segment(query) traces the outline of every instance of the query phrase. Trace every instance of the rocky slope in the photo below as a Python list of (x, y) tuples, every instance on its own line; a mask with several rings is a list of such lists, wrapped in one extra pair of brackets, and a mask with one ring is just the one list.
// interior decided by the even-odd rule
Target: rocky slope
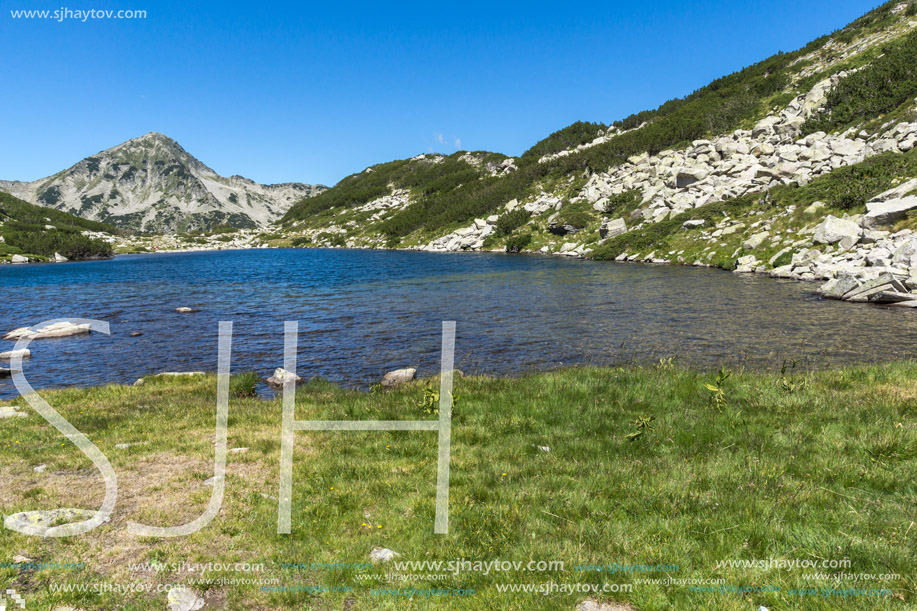
[(68, 212), (81, 217), (139, 231), (163, 233), (211, 228), (220, 225), (239, 227), (264, 226), (280, 218), (294, 202), (321, 192), (325, 187), (294, 183), (262, 185), (241, 176), (223, 177), (186, 152), (177, 142), (159, 133), (150, 133), (96, 154), (53, 176), (32, 182), (0, 181), (0, 189), (26, 201)]
[[(831, 296), (861, 299), (894, 288), (897, 292), (917, 287), (917, 164), (917, 5), (895, 0), (795, 53), (777, 56), (719, 81), (685, 98), (610, 126), (578, 123), (547, 138), (518, 159), (491, 160), (490, 171), (455, 185), (446, 193), (429, 188), (443, 181), (384, 182), (371, 189), (365, 187), (375, 168), (353, 176), (311, 202), (296, 205), (283, 219), (282, 231), (300, 243), (326, 246), (414, 248), (435, 251), (480, 250), (528, 251), (581, 257), (712, 266), (806, 280), (832, 280), (823, 291)], [(701, 133), (696, 124), (736, 125), (730, 129), (707, 129), (702, 137), (679, 141), (679, 133)], [(328, 203), (318, 216), (312, 206), (320, 200)], [(431, 162), (420, 155), (412, 163)]]
[[(115, 229), (101, 223), (82, 219), (66, 213), (30, 204), (5, 193), (0, 193), (0, 263), (24, 263), (43, 261), (65, 262), (69, 260), (107, 257), (112, 255)], [(101, 235), (109, 239), (99, 239)]]

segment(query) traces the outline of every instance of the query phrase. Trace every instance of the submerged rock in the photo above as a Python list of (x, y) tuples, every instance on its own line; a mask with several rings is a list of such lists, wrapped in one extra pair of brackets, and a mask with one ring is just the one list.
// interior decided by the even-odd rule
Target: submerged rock
[(26, 327), (20, 327), (4, 335), (2, 339), (7, 340), (17, 340), (23, 338), (36, 339), (57, 338), (90, 333), (91, 327), (90, 323), (80, 324), (76, 324), (64, 321), (44, 326), (40, 328)]
[(175, 312), (180, 313), (196, 313), (201, 311), (198, 309), (187, 307), (179, 307), (174, 310)]

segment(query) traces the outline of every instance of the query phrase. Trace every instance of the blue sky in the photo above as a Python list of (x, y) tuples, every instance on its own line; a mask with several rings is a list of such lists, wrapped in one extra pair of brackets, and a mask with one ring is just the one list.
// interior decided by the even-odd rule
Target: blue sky
[[(879, 0), (758, 0), (751, 2), (721, 0), (630, 2), (429, 2), (393, 5), (387, 2), (205, 3), (95, 0), (82, 4), (6, 1), (0, 2), (0, 66), (4, 84), (0, 100), (0, 179), (34, 180), (64, 169), (84, 157), (150, 131), (164, 132), (222, 175), (241, 174), (263, 183), (295, 181), (330, 184), (369, 165), (428, 151), (491, 150), (517, 156), (544, 136), (577, 120), (609, 122), (684, 95), (714, 79), (780, 51), (789, 51), (844, 25), (877, 5)], [(11, 9), (146, 9), (145, 20), (12, 19)]]

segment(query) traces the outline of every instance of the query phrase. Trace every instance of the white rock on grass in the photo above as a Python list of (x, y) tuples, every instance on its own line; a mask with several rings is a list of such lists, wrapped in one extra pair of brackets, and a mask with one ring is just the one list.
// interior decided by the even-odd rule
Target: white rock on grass
[(627, 232), (627, 228), (625, 220), (622, 218), (618, 218), (619, 219), (604, 220), (600, 228), (600, 237), (604, 239), (607, 238), (612, 238)]
[(18, 411), (14, 406), (0, 406), (0, 420), (12, 418), (17, 417), (27, 417), (29, 414), (22, 412)]
[(750, 237), (744, 241), (742, 247), (746, 250), (752, 250), (756, 249), (761, 246), (764, 242), (770, 235), (769, 231), (764, 231), (755, 234)]
[(48, 530), (58, 526), (85, 521), (91, 519), (96, 515), (96, 511), (70, 508), (60, 508), (62, 509), (30, 511), (18, 513), (7, 516), (4, 520), (4, 528), (28, 535), (45, 536)]
[(867, 211), (862, 220), (863, 226), (867, 228), (874, 228), (889, 225), (905, 218), (910, 210), (917, 209), (917, 196), (898, 198), (885, 201), (874, 201), (866, 204)]
[(576, 611), (634, 611), (634, 608), (628, 604), (609, 602), (600, 602), (592, 599), (588, 599), (579, 603), (576, 607)]
[(378, 547), (374, 547), (371, 551), (369, 555), (370, 560), (375, 563), (386, 563), (392, 560), (401, 554), (389, 549)]
[(386, 373), (380, 382), (383, 387), (388, 388), (392, 388), (411, 381), (415, 378), (416, 372), (416, 368), (403, 368)]
[(832, 215), (828, 215), (823, 222), (816, 226), (813, 236), (813, 243), (822, 244), (831, 244), (839, 242), (845, 238), (849, 238), (855, 242), (861, 237), (862, 230), (858, 224), (848, 220), (838, 218)]
[(203, 608), (205, 604), (205, 600), (193, 590), (186, 588), (175, 588), (170, 590), (167, 597), (168, 604), (167, 611), (197, 611)]

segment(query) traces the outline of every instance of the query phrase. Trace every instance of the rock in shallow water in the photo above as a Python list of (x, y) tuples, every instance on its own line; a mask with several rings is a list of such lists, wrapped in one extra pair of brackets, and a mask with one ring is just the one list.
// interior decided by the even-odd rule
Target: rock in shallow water
[(11, 360), (14, 358), (19, 357), (24, 359), (26, 358), (30, 358), (31, 354), (30, 350), (26, 349), (18, 350), (0, 352), (0, 360)]
[(292, 379), (294, 383), (298, 383), (302, 381), (302, 378), (294, 373), (288, 371), (282, 368), (276, 368), (272, 376), (266, 379), (266, 383), (276, 386), (283, 386), (287, 379)]
[(90, 333), (91, 327), (90, 323), (80, 324), (75, 324), (67, 321), (63, 321), (39, 328), (23, 327), (14, 330), (6, 334), (2, 339), (7, 340), (17, 340), (23, 338), (36, 339), (57, 338)]

